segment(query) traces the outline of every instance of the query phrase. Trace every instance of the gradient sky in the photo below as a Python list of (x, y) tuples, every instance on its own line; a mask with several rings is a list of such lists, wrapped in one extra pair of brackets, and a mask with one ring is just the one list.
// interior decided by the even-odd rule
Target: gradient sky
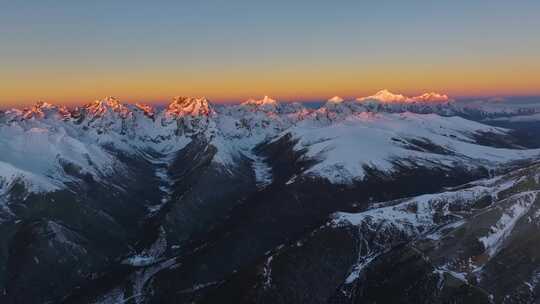
[(62, 1), (36, 0), (14, 1), (0, 0), (0, 105), (27, 104), (40, 99), (63, 103), (79, 103), (110, 95), (129, 101), (163, 101), (175, 95), (206, 96), (216, 102), (238, 100), (269, 94), (279, 99), (300, 100), (325, 99), (334, 95), (352, 97), (369, 95), (383, 88), (402, 93), (411, 94), (434, 90), (457, 96), (540, 95), (540, 1), (472, 0), (436, 1), (316, 1), (195, 0), (191, 1)]

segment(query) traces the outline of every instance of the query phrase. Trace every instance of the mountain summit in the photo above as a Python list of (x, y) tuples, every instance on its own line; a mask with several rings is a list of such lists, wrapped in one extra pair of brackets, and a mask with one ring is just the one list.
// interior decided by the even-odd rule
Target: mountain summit
[(335, 96), (327, 100), (327, 102), (334, 103), (340, 103), (344, 101), (344, 99), (339, 96)]
[(277, 103), (277, 101), (268, 96), (264, 96), (263, 98), (258, 100), (256, 99), (249, 99), (242, 104), (247, 105), (261, 106), (268, 105), (276, 105)]
[(357, 100), (361, 102), (370, 101), (376, 101), (384, 103), (405, 103), (422, 102), (426, 103), (447, 102), (452, 100), (446, 95), (432, 92), (422, 94), (418, 96), (410, 97), (400, 94), (395, 94), (385, 89), (383, 89), (375, 94), (370, 96), (358, 98)]
[(404, 95), (399, 94), (395, 94), (385, 89), (384, 89), (380, 91), (379, 91), (373, 95), (365, 97), (359, 98), (356, 100), (361, 101), (367, 101), (374, 100), (386, 103), (391, 103), (406, 102), (410, 100), (409, 98), (404, 96)]
[(210, 105), (208, 100), (204, 97), (195, 98), (191, 97), (184, 97), (178, 96), (173, 98), (173, 100), (168, 106), (166, 112), (168, 115), (177, 116), (209, 116), (213, 111)]
[(87, 114), (93, 117), (101, 117), (115, 113), (119, 115), (120, 117), (125, 118), (130, 114), (130, 110), (124, 105), (115, 97), (108, 97), (95, 101), (84, 106), (85, 111), (86, 110)]

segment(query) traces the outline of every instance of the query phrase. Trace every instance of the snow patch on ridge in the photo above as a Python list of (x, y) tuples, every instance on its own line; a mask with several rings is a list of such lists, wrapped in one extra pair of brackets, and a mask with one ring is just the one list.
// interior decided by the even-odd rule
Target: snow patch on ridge
[(256, 156), (255, 156), (251, 158), (253, 160), (252, 164), (255, 175), (257, 185), (260, 189), (268, 185), (272, 182), (272, 169), (271, 169), (263, 158)]
[(495, 225), (491, 227), (489, 234), (479, 239), (479, 240), (484, 246), (489, 256), (494, 256), (501, 248), (504, 242), (511, 232), (518, 221), (526, 214), (527, 214), (537, 197), (539, 191), (529, 191), (527, 192), (520, 193), (509, 198), (506, 200), (513, 200), (512, 205), (508, 208), (503, 210), (501, 216)]
[(72, 168), (70, 170), (80, 171), (77, 174), (91, 174), (95, 179), (99, 180), (104, 176), (110, 175), (124, 168), (116, 162), (115, 158), (108, 153), (100, 146), (87, 141), (79, 134), (65, 127), (60, 123), (52, 127), (40, 121), (31, 120), (23, 123), (10, 125), (0, 124), (0, 148), (1, 162), (0, 178), (7, 184), (20, 180), (25, 184), (30, 192), (43, 192), (56, 190), (63, 187), (65, 182), (73, 181), (77, 178), (67, 173), (66, 165)]
[(160, 231), (158, 239), (148, 248), (143, 251), (125, 259), (122, 263), (138, 267), (147, 266), (156, 263), (166, 250), (167, 246), (167, 242), (164, 229), (160, 226)]
[[(471, 209), (474, 203), (485, 196), (496, 198), (498, 194), (511, 188), (521, 182), (522, 178), (507, 177), (506, 179), (497, 178), (483, 180), (470, 184), (470, 188), (433, 194), (428, 194), (394, 202), (384, 202), (373, 205), (372, 209), (358, 213), (336, 212), (329, 224), (334, 227), (355, 226), (359, 229), (359, 251), (358, 261), (353, 265), (349, 274), (345, 280), (345, 284), (351, 284), (357, 279), (364, 268), (386, 250), (391, 248), (394, 244), (412, 240), (422, 236), (430, 240), (439, 240), (444, 236), (443, 231), (459, 227), (465, 223), (465, 216)], [(502, 205), (506, 201), (500, 201), (497, 205)], [(440, 218), (447, 218), (441, 223)], [(451, 210), (461, 210), (456, 212)], [(450, 270), (445, 268), (445, 272)]]

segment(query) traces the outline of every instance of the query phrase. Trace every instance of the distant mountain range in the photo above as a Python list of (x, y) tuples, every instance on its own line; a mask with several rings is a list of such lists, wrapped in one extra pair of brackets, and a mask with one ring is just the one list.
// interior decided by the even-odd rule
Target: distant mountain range
[(41, 102), (29, 108), (0, 111), (0, 299), (1, 303), (329, 303), (534, 303), (540, 294), (540, 247), (534, 230), (538, 229), (540, 136), (540, 104), (512, 105), (494, 101), (463, 103), (436, 92), (409, 97), (383, 90), (371, 96), (348, 101), (336, 96), (318, 108), (308, 108), (299, 103), (281, 103), (269, 97), (228, 106), (214, 105), (204, 98), (177, 97), (162, 110), (143, 104), (124, 104), (111, 96), (73, 109)]

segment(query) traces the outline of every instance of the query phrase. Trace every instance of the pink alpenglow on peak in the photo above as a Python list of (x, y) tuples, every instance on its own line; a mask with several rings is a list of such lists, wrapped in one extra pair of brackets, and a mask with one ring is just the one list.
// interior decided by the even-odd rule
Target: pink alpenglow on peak
[(328, 102), (333, 103), (340, 103), (344, 101), (345, 100), (341, 97), (339, 96), (335, 96), (333, 97), (329, 99), (328, 98)]
[(135, 103), (135, 107), (143, 112), (147, 117), (154, 118), (155, 114), (155, 111), (153, 107), (149, 105), (140, 103)]
[(243, 106), (247, 108), (251, 111), (273, 112), (275, 112), (278, 108), (280, 106), (276, 100), (268, 96), (264, 96), (264, 98), (259, 100), (254, 99), (250, 99), (242, 103), (241, 106)]
[(43, 118), (46, 116), (46, 112), (52, 110), (56, 109), (57, 108), (53, 105), (49, 103), (41, 101), (39, 101), (34, 105), (30, 108), (27, 108), (23, 109), (23, 118), (25, 119), (38, 118)]
[(119, 114), (122, 118), (126, 118), (130, 114), (130, 110), (117, 99), (114, 97), (107, 97), (101, 100), (97, 100), (85, 106), (86, 111), (94, 116), (101, 117), (107, 113), (112, 111)]
[(56, 108), (56, 106), (46, 102), (42, 101), (38, 101), (33, 107), (33, 108), (46, 109), (52, 109)]
[(213, 112), (208, 100), (204, 97), (195, 98), (189, 97), (182, 97), (178, 96), (173, 98), (173, 101), (169, 105), (166, 111), (167, 114), (173, 116), (210, 116)]
[(253, 105), (257, 106), (268, 105), (273, 105), (277, 104), (277, 101), (268, 96), (264, 96), (264, 98), (259, 100), (254, 99), (250, 99), (246, 101), (243, 103), (241, 104), (248, 105)]
[(438, 103), (452, 101), (447, 95), (433, 92), (427, 93), (417, 96), (413, 97), (409, 97), (401, 94), (395, 94), (385, 89), (380, 91), (373, 95), (365, 97), (359, 98), (356, 100), (361, 102), (368, 101), (376, 101), (384, 103), (412, 103), (416, 102), (425, 103)]
[(61, 106), (57, 108), (58, 112), (58, 113), (62, 119), (67, 120), (67, 119), (71, 118), (71, 113), (70, 109), (69, 109), (65, 106)]
[(61, 119), (70, 119), (71, 115), (70, 111), (64, 106), (56, 106), (47, 102), (40, 101), (33, 105), (31, 108), (27, 108), (22, 111), (22, 119), (30, 119), (34, 118), (39, 119), (53, 117), (55, 116)]
[(371, 96), (369, 96), (356, 99), (359, 101), (365, 101), (374, 100), (379, 101), (385, 103), (395, 103), (406, 102), (410, 99), (409, 98), (403, 95), (399, 94), (395, 94), (385, 89), (384, 89)]
[(431, 93), (425, 93), (421, 95), (412, 98), (413, 101), (422, 102), (448, 102), (452, 100), (445, 94), (441, 94), (433, 92), (429, 92)]

